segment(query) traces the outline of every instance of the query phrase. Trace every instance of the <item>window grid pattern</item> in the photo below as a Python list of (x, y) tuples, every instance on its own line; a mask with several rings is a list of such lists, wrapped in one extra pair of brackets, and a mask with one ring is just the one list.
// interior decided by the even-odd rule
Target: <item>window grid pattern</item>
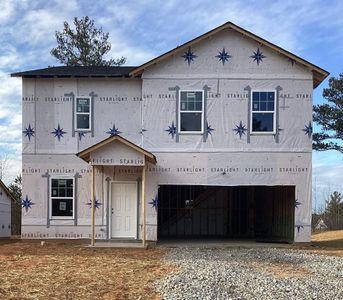
[(73, 217), (74, 195), (74, 179), (70, 178), (51, 178), (51, 217), (54, 218), (66, 217), (71, 218)]
[(253, 107), (252, 105), (253, 111), (268, 112), (274, 112), (275, 98), (275, 93), (273, 92), (253, 92)]
[(76, 127), (75, 125), (76, 130), (83, 131), (90, 130), (91, 128), (91, 99), (88, 97), (77, 97), (76, 100), (76, 111), (75, 109), (76, 117)]
[(261, 92), (257, 91), (253, 91), (252, 94), (252, 128), (251, 133), (275, 133), (275, 92), (273, 91)]
[(203, 102), (204, 104), (203, 95), (203, 91), (180, 91), (180, 109), (179, 114), (180, 124), (179, 129), (181, 133), (193, 132), (200, 133), (203, 131)]

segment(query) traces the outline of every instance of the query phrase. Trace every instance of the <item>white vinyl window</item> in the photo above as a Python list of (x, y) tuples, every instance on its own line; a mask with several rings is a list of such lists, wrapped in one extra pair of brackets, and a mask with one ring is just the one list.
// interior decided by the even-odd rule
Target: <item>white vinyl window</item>
[(276, 130), (275, 125), (276, 127), (275, 105), (276, 95), (275, 91), (252, 91), (251, 100), (251, 133), (262, 134), (275, 134)]
[(57, 178), (50, 178), (50, 219), (74, 219), (74, 178), (61, 177)]
[(90, 131), (91, 129), (91, 98), (89, 97), (76, 97), (75, 106), (75, 130), (82, 131)]
[(180, 133), (203, 133), (204, 108), (204, 91), (180, 91), (179, 98), (179, 121), (178, 127)]

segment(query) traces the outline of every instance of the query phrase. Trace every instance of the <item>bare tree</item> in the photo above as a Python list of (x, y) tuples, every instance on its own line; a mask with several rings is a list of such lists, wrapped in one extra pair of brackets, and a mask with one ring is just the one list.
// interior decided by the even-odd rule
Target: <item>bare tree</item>
[(9, 166), (9, 163), (8, 154), (3, 154), (1, 155), (0, 153), (0, 180), (4, 180), (5, 176), (6, 176), (6, 172)]

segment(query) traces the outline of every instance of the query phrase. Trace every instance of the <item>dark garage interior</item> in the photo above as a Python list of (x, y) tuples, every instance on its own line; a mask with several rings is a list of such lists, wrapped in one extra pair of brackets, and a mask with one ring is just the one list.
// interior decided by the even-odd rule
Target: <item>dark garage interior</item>
[(216, 238), (239, 239), (248, 239), (258, 241), (293, 242), (294, 236), (294, 218), (295, 186), (201, 186), (179, 185), (160, 185), (158, 195), (158, 239), (169, 238)]

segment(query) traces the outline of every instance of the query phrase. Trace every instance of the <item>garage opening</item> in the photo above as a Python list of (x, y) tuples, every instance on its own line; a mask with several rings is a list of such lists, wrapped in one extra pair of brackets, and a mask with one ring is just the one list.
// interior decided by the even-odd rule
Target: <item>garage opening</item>
[(201, 237), (210, 237), (240, 239), (253, 239), (257, 241), (292, 242), (294, 237), (295, 186), (236, 186), (230, 187), (224, 186), (201, 186), (179, 185), (160, 185), (158, 195), (158, 239), (172, 237), (180, 238)]

